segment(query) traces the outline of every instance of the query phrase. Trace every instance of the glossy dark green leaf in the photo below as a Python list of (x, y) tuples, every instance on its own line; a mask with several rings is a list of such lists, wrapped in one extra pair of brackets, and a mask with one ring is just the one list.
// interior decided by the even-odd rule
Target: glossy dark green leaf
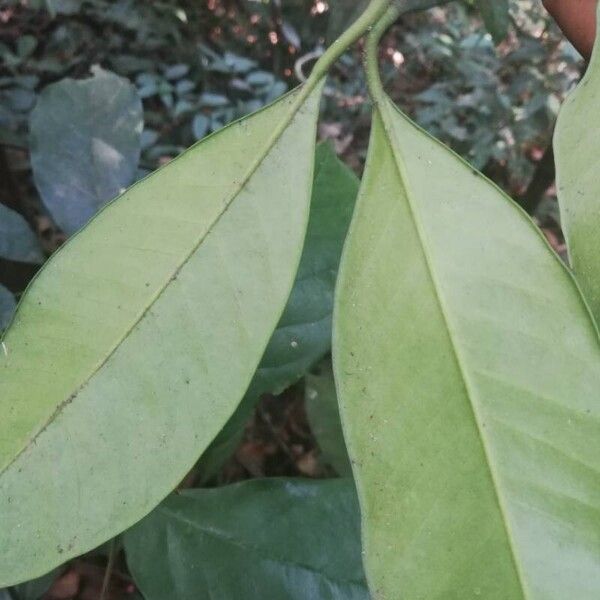
[(37, 238), (34, 233), (25, 220), (21, 215), (0, 203), (0, 257), (10, 260), (28, 263), (39, 263), (43, 262), (45, 258)]
[(0, 560), (0, 586), (28, 580), (108, 540), (147, 514), (178, 484), (227, 421), (241, 400), (284, 308), (296, 274), (308, 220), (314, 164), (315, 132), (321, 91), (315, 90), (305, 98), (302, 90), (200, 142), (160, 170), (130, 188), (51, 258), (27, 291), (4, 338), (0, 368), (0, 547), (12, 549)]
[(600, 48), (597, 42), (590, 63), (582, 80), (574, 91), (569, 95), (561, 109), (555, 131), (554, 143), (557, 177), (557, 189), (561, 215), (561, 222), (567, 242), (571, 264), (598, 323), (600, 319), (600, 180), (598, 172), (598, 161), (600, 146), (597, 115), (600, 108)]
[(305, 405), (307, 416), (311, 430), (316, 439), (325, 462), (333, 467), (340, 476), (351, 476), (352, 472), (344, 440), (332, 367), (330, 359), (326, 359), (322, 362), (306, 376)]
[(204, 478), (210, 477), (234, 451), (260, 395), (266, 393), (279, 393), (297, 381), (314, 364), (331, 350), (331, 325), (334, 289), (342, 247), (351, 218), (358, 188), (358, 180), (351, 170), (340, 161), (329, 144), (325, 143), (317, 147), (310, 217), (302, 258), (294, 286), (283, 315), (271, 339), (242, 404), (203, 458), (201, 465)]
[(341, 253), (351, 218), (358, 189), (358, 179), (337, 157), (329, 144), (321, 144), (317, 150), (311, 209), (304, 249), (293, 289), (282, 317), (269, 343), (250, 387), (250, 393), (255, 396), (265, 392), (279, 393), (300, 378), (308, 368), (328, 352), (331, 346), (331, 326), (334, 290)]
[(136, 583), (147, 600), (196, 600), (202, 598), (257, 600), (369, 600), (362, 570), (358, 506), (352, 480), (335, 480), (321, 481), (272, 479), (250, 481), (222, 488), (201, 490), (188, 490), (170, 497), (124, 536), (127, 561)]
[(30, 119), (31, 162), (36, 185), (45, 204), (58, 224), (66, 233), (71, 234), (83, 226), (102, 206), (121, 192), (134, 181), (140, 155), (143, 114), (141, 102), (134, 87), (128, 80), (97, 68), (92, 78), (81, 80), (65, 79), (46, 87), (40, 95)]
[(429, 137), (383, 97), (375, 114), (367, 168), (341, 265), (334, 326), (334, 358), (342, 419), (361, 501), (367, 575), (374, 598), (524, 600), (596, 600), (600, 585), (600, 346), (595, 325), (572, 277), (530, 219), (495, 186), (433, 138)]

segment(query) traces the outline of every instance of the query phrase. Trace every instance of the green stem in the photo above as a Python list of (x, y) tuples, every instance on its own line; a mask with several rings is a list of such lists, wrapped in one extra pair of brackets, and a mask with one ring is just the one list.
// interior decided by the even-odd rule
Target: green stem
[[(289, 117), (276, 127), (267, 145), (267, 149), (273, 148), (293, 118), (311, 94), (322, 82), (330, 68), (347, 49), (368, 31), (386, 12), (393, 0), (371, 0), (370, 4), (358, 19), (330, 46), (316, 63), (310, 76), (306, 82), (300, 89), (290, 108)], [(263, 157), (259, 157), (246, 178), (240, 185), (244, 185), (261, 163)]]
[(369, 90), (373, 103), (377, 105), (385, 99), (385, 94), (379, 70), (378, 57), (378, 50), (381, 39), (387, 30), (398, 18), (401, 14), (405, 12), (403, 5), (398, 3), (391, 6), (383, 16), (372, 29), (368, 37), (365, 50), (364, 64), (367, 77), (367, 82)]
[(370, 4), (362, 14), (327, 50), (317, 62), (314, 67), (311, 75), (307, 82), (307, 87), (312, 86), (313, 89), (318, 83), (327, 73), (331, 67), (344, 52), (370, 29), (384, 14), (388, 7), (392, 4), (393, 0), (371, 0)]
[(395, 0), (372, 29), (368, 37), (366, 45), (364, 62), (369, 92), (374, 103), (377, 104), (384, 100), (385, 94), (379, 71), (378, 58), (378, 49), (381, 39), (387, 30), (400, 16), (409, 12), (419, 11), (429, 9), (436, 6), (447, 4), (450, 0)]

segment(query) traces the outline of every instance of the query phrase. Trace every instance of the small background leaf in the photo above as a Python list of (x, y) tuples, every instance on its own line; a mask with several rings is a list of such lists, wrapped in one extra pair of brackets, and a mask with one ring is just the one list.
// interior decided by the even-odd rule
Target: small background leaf
[[(554, 145), (556, 161), (557, 191), (561, 215), (561, 222), (568, 246), (571, 265), (595, 316), (596, 322), (600, 324), (600, 181), (598, 177), (598, 163), (600, 152), (600, 144), (598, 136), (600, 99), (600, 45), (597, 39), (589, 66), (581, 82), (565, 101), (561, 109), (555, 130)], [(600, 21), (600, 4), (597, 15)]]
[(330, 0), (328, 4), (330, 12), (327, 31), (327, 38), (330, 43), (337, 39), (342, 32), (358, 17), (368, 4), (368, 0)]
[(66, 233), (71, 234), (83, 226), (101, 207), (134, 181), (140, 155), (143, 123), (142, 105), (133, 85), (128, 80), (101, 69), (95, 69), (93, 77), (83, 80), (65, 79), (49, 86), (41, 93), (30, 120), (31, 142), (31, 159), (35, 182), (45, 204), (58, 224)]
[(0, 332), (6, 328), (10, 322), (16, 306), (15, 298), (11, 292), (4, 287), (0, 285)]
[(331, 465), (339, 475), (352, 477), (352, 471), (344, 440), (332, 367), (330, 359), (325, 359), (306, 378), (306, 385), (305, 406), (308, 420), (312, 431), (317, 441), (325, 462)]
[(29, 263), (42, 263), (45, 259), (37, 238), (34, 233), (25, 220), (21, 215), (0, 203), (0, 257), (10, 260)]
[(148, 516), (124, 535), (125, 548), (129, 567), (146, 600), (192, 600), (203, 598), (258, 600), (369, 600), (361, 560), (359, 513), (353, 482), (349, 479), (319, 481), (273, 479), (250, 481), (218, 489), (190, 490), (171, 496)]
[(47, 574), (38, 578), (11, 588), (15, 600), (39, 600), (50, 588), (59, 573), (59, 570), (54, 570)]
[(498, 43), (504, 39), (508, 33), (509, 19), (509, 4), (508, 0), (476, 0), (477, 6), (481, 14), (487, 29), (496, 43)]

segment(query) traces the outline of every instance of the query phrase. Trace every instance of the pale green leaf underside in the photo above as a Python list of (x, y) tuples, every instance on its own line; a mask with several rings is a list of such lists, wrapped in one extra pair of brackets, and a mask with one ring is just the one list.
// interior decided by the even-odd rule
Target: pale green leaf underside
[(556, 160), (558, 197), (561, 213), (561, 223), (567, 240), (572, 267), (590, 305), (597, 322), (600, 318), (600, 140), (599, 132), (600, 122), (600, 49), (597, 41), (591, 60), (584, 77), (573, 93), (568, 96), (560, 112), (554, 136), (554, 147)]
[[(12, 549), (0, 562), (0, 586), (40, 574), (68, 558), (96, 546), (141, 518), (169, 493), (229, 418), (245, 391), (286, 302), (301, 253), (309, 207), (319, 93), (314, 92), (294, 116), (296, 93), (214, 135), (126, 192), (51, 260), (27, 293), (4, 340), (6, 354), (0, 358), (0, 547)], [(270, 145), (277, 126), (291, 121), (274, 145)]]
[(367, 574), (374, 598), (393, 600), (484, 598), (488, 600), (593, 600), (600, 591), (600, 351), (596, 329), (575, 283), (526, 215), (487, 180), (418, 128), (386, 101), (375, 116), (367, 169), (341, 267), (334, 328), (335, 363), (343, 423), (361, 499)]

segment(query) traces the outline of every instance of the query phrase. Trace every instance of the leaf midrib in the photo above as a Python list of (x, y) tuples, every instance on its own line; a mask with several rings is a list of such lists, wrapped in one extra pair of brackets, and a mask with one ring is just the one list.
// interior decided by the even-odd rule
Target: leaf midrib
[[(258, 170), (266, 158), (291, 124), (305, 102), (299, 105), (291, 102), (290, 111), (282, 122), (284, 124), (274, 136), (268, 139), (263, 150), (251, 165), (246, 174), (232, 191), (228, 200), (214, 218), (212, 222), (204, 231), (197, 242), (165, 280), (148, 302), (146, 306), (108, 352), (83, 380), (72, 394), (60, 402), (52, 413), (7, 464), (0, 471), (1, 478), (35, 442), (63, 411), (66, 407), (72, 403), (83, 389), (91, 380), (102, 369), (139, 323), (143, 321), (145, 317), (162, 295), (169, 287), (173, 280), (196, 253), (204, 241), (211, 233)], [(96, 216), (120, 199), (118, 197), (106, 205)], [(295, 97), (297, 91), (281, 98), (278, 102), (286, 101), (286, 98)], [(239, 120), (228, 125), (217, 133), (236, 125)], [(244, 118), (252, 118), (255, 113)]]
[(418, 217), (418, 213), (413, 203), (407, 170), (402, 157), (402, 152), (396, 147), (394, 131), (392, 109), (398, 117), (408, 120), (406, 116), (394, 106), (390, 106), (391, 101), (387, 97), (384, 103), (378, 105), (377, 110), (380, 116), (387, 141), (393, 156), (396, 170), (405, 190), (409, 211), (421, 246), (429, 277), (435, 292), (435, 297), (442, 316), (464, 389), (468, 399), (479, 434), (479, 438), (495, 493), (502, 521), (508, 542), (511, 556), (519, 584), (524, 600), (528, 599), (524, 578), (520, 568), (514, 541), (496, 474), (491, 458), (491, 452), (488, 446), (478, 409), (476, 405), (474, 387), (470, 380), (459, 345), (455, 340), (452, 324), (441, 289), (442, 286), (438, 283), (433, 266), (434, 261), (430, 254), (426, 241), (427, 237)]

